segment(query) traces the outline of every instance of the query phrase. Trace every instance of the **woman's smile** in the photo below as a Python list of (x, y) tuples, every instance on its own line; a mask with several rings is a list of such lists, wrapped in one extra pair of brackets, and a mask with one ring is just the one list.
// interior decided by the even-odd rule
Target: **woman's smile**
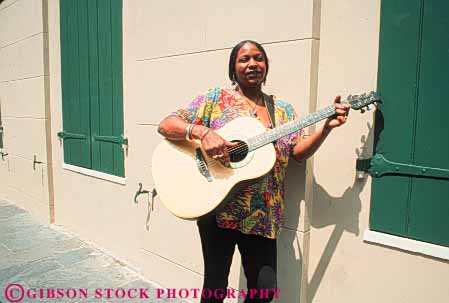
[(266, 72), (266, 58), (257, 47), (257, 46), (251, 43), (245, 43), (240, 49), (237, 55), (235, 65), (236, 78), (238, 84), (244, 87), (260, 87), (265, 78)]

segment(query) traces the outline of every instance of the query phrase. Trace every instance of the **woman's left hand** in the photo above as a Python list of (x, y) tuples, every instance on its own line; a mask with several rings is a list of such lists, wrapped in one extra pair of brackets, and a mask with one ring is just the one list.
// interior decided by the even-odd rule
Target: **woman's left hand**
[(329, 130), (342, 125), (346, 123), (350, 108), (351, 108), (349, 104), (340, 104), (341, 96), (336, 96), (335, 101), (334, 99), (335, 111), (335, 115), (326, 119), (324, 127)]

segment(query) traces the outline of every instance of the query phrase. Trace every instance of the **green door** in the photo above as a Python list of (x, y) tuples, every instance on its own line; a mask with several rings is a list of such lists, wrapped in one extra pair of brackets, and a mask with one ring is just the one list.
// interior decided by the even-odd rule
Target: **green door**
[(449, 0), (383, 0), (381, 10), (381, 23), (378, 88), (384, 102), (379, 108), (376, 117), (376, 155), (382, 155), (388, 160), (409, 165), (411, 173), (405, 174), (390, 173), (378, 178), (373, 178), (370, 220), (370, 229), (442, 245), (449, 246), (449, 178), (431, 173), (432, 169), (449, 170), (449, 130), (447, 114), (449, 110), (449, 99), (446, 92), (449, 87)]

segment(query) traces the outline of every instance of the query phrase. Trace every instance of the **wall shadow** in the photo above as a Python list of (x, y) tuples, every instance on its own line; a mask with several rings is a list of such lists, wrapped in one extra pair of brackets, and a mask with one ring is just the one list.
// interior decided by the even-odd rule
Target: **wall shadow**
[[(308, 302), (312, 302), (317, 292), (334, 254), (342, 237), (345, 232), (358, 236), (360, 233), (359, 215), (362, 208), (362, 203), (360, 195), (366, 183), (367, 179), (366, 175), (361, 179), (357, 179), (354, 166), (354, 179), (352, 184), (348, 186), (342, 195), (338, 197), (330, 195), (323, 186), (316, 182), (315, 177), (313, 181), (313, 200), (310, 221), (311, 226), (316, 229), (333, 226), (333, 230), (323, 251), (315, 270), (309, 279), (307, 290)], [(374, 130), (371, 124), (367, 123), (368, 131), (368, 135), (362, 135), (360, 140), (361, 146), (355, 149), (355, 154), (357, 157), (366, 158), (371, 156)]]
[(308, 298), (308, 302), (312, 302), (333, 256), (344, 232), (350, 233), (356, 236), (360, 234), (359, 225), (359, 214), (361, 210), (362, 204), (361, 200), (359, 196), (366, 182), (366, 177), (362, 182), (355, 180), (353, 184), (346, 189), (342, 196), (338, 197), (332, 196), (319, 184), (314, 181), (314, 200), (312, 208), (311, 225), (315, 228), (322, 228), (333, 225), (333, 229), (315, 270), (309, 280), (307, 292)]

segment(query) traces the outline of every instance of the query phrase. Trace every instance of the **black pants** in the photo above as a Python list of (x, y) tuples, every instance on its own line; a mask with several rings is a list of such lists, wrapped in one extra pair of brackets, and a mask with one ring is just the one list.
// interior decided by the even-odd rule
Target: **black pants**
[[(265, 294), (261, 298), (257, 295), (251, 299), (247, 297), (244, 303), (254, 303), (271, 302), (274, 294), (272, 291), (277, 288), (276, 277), (276, 240), (254, 235), (246, 235), (236, 230), (224, 229), (217, 227), (215, 216), (213, 215), (201, 219), (197, 222), (201, 239), (204, 264), (204, 277), (203, 290), (222, 290), (226, 295), (226, 291), (228, 284), (228, 277), (230, 270), (233, 255), (236, 244), (241, 254), (242, 263), (247, 282), (247, 294), (252, 289), (256, 289), (265, 290)], [(200, 303), (220, 303), (224, 300), (213, 296), (210, 298), (202, 298)], [(270, 297), (267, 300), (266, 291), (270, 291)]]

